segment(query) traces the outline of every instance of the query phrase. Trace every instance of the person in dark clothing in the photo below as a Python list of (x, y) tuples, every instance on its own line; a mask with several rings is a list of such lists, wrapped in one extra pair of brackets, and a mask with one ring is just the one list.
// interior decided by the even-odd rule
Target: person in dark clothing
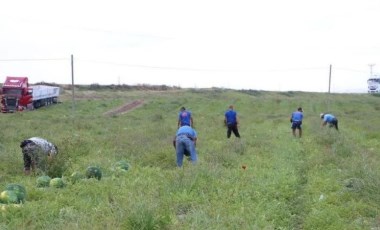
[(228, 109), (225, 113), (225, 117), (224, 122), (225, 126), (227, 126), (227, 138), (230, 138), (231, 136), (232, 131), (236, 137), (240, 138), (240, 135), (238, 130), (239, 120), (237, 114), (237, 113), (234, 109), (233, 105), (230, 105)]
[(20, 143), (20, 147), (22, 150), (24, 165), (24, 174), (29, 175), (31, 171), (37, 168), (42, 170), (46, 170), (47, 162), (51, 160), (58, 152), (57, 146), (50, 142), (42, 138), (37, 137), (34, 137), (24, 140)]

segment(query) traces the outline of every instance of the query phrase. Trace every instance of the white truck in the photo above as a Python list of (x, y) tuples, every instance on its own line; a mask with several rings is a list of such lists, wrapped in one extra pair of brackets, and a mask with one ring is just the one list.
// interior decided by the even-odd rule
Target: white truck
[(380, 93), (380, 75), (373, 75), (372, 77), (367, 80), (368, 89), (368, 93)]

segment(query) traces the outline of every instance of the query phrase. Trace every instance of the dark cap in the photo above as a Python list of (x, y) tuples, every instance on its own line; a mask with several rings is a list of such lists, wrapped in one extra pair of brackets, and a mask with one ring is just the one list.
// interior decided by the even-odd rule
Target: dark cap
[(23, 140), (20, 144), (20, 148), (23, 148), (28, 144), (33, 142), (30, 140)]
[(187, 109), (185, 107), (180, 107), (182, 108), (179, 110), (183, 111)]
[(297, 110), (301, 112), (303, 112), (303, 111), (302, 107), (298, 107), (298, 109)]

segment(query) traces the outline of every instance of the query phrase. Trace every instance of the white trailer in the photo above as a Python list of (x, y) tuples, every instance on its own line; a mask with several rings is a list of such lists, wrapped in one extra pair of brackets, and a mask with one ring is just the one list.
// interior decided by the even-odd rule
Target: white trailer
[(46, 106), (58, 102), (58, 97), (60, 92), (60, 88), (59, 87), (40, 85), (29, 86), (29, 94), (33, 95), (32, 96), (32, 99), (33, 107), (36, 108), (43, 106)]

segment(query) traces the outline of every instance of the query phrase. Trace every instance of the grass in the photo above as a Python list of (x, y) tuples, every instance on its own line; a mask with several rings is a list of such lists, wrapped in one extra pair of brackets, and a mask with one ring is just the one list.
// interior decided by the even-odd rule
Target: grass
[[(60, 104), (28, 112), (1, 115), (0, 166), (0, 191), (9, 183), (20, 183), (26, 187), (28, 194), (25, 204), (20, 207), (10, 207), (0, 213), (0, 229), (375, 229), (380, 228), (380, 195), (378, 191), (380, 183), (378, 142), (380, 123), (377, 115), (380, 105), (379, 98), (362, 94), (333, 94), (293, 92), (238, 91), (222, 89), (200, 89), (156, 91), (140, 90), (101, 90), (93, 91), (81, 89), (75, 92), (76, 99), (73, 103), (70, 91), (63, 91)], [(22, 159), (19, 144), (23, 139), (38, 135), (53, 142), (58, 146), (60, 152), (46, 173), (52, 177), (62, 177), (66, 182), (66, 188), (37, 188), (35, 178), (39, 175), (27, 176), (22, 175)], [(196, 130), (199, 136), (197, 147), (199, 162), (194, 166), (186, 161), (182, 169), (176, 168), (174, 150), (171, 142), (177, 127), (177, 114), (181, 105), (192, 111)], [(226, 139), (226, 129), (223, 125), (223, 114), (229, 104), (234, 104), (239, 114), (241, 139)], [(302, 106), (304, 110), (303, 138), (299, 139), (292, 136), (288, 117), (298, 106)], [(74, 172), (84, 172), (89, 165), (98, 165), (104, 173), (101, 180), (85, 179), (75, 183), (70, 183), (70, 175)], [(319, 112), (333, 112), (339, 118), (340, 132), (320, 126)], [(133, 100), (144, 100), (143, 105), (125, 114), (108, 116), (103, 114)], [(131, 165), (127, 172), (115, 172), (113, 165), (119, 160), (125, 160)]]

